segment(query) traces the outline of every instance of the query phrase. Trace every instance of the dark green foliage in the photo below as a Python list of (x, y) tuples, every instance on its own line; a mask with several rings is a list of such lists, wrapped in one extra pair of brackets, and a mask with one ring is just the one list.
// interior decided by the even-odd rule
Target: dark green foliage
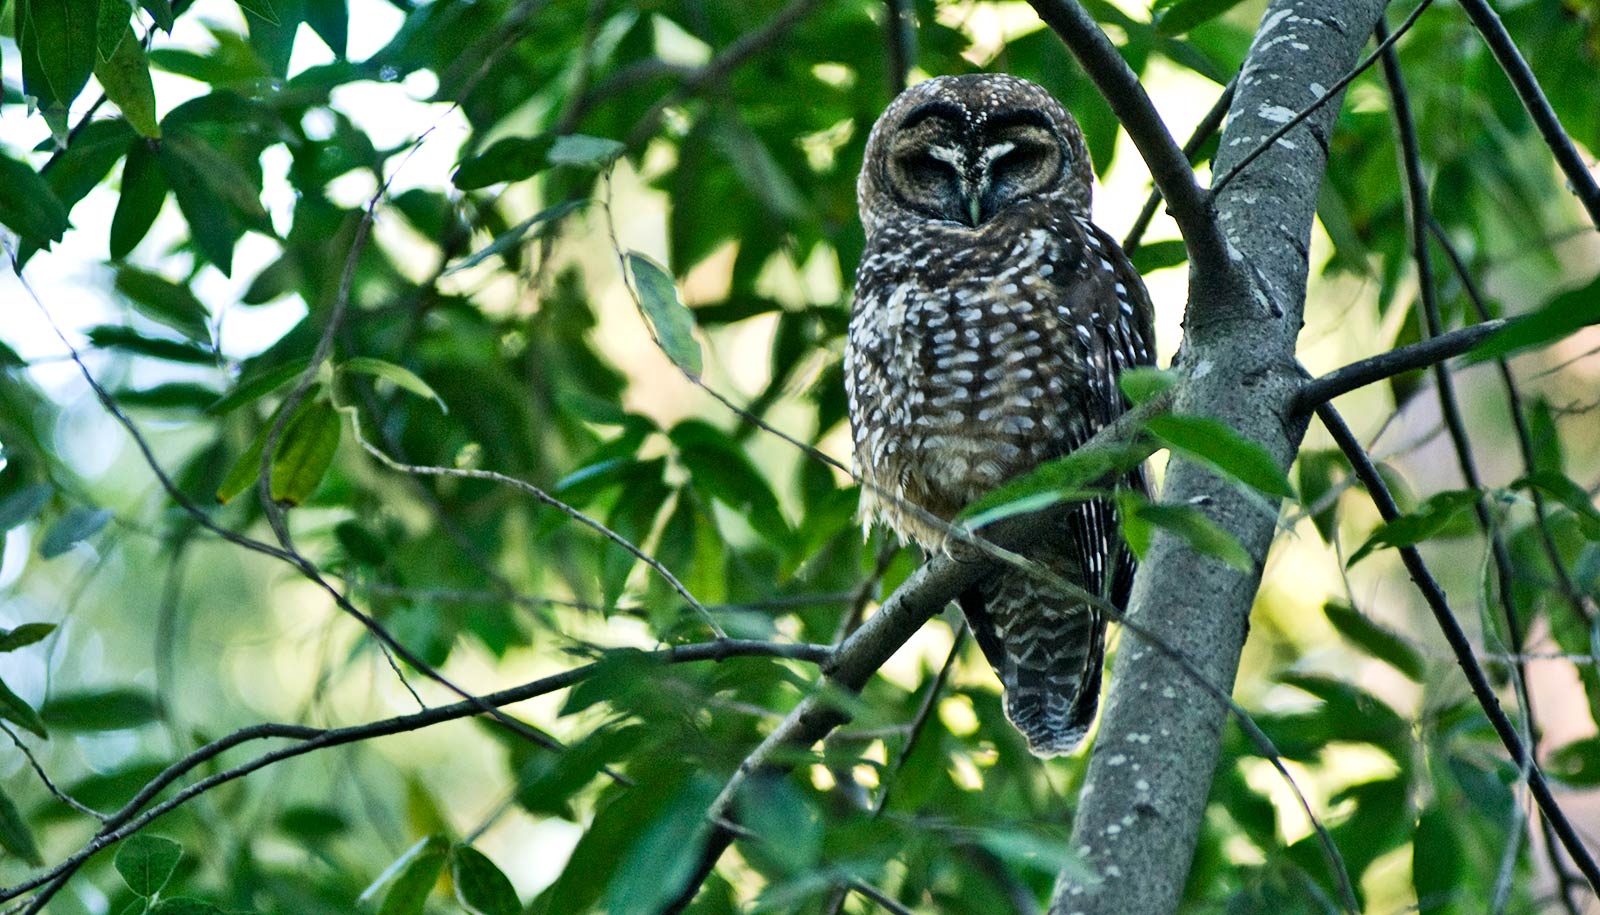
[[(280, 544), (258, 497), (266, 438), (281, 425), (267, 483), (294, 546), (340, 595), (462, 688), (481, 694), (596, 661), (595, 674), (566, 690), (506, 709), (557, 738), (552, 749), (483, 719), (326, 750), (216, 785), (145, 831), (95, 855), (46, 911), (80, 912), (77, 884), (115, 913), (652, 913), (671, 896), (709, 836), (705, 810), (745, 757), (817, 683), (816, 665), (764, 657), (669, 665), (645, 650), (709, 639), (708, 621), (649, 562), (529, 491), (454, 471), (491, 471), (535, 486), (649, 555), (733, 638), (830, 644), (914, 571), (920, 555), (860, 537), (857, 487), (759, 428), (761, 421), (847, 462), (842, 365), (850, 282), (864, 245), (854, 191), (869, 128), (890, 97), (882, 0), (822, 2), (728, 71), (698, 70), (774, 20), (782, 0), (412, 3), (239, 0), (236, 20), (158, 0), (12, 0), (6, 23), (4, 112), (33, 133), (0, 139), (0, 220), (32, 285), (185, 501), (223, 531)], [(1159, 415), (1131, 445), (1081, 450), (1009, 483), (964, 514), (976, 526), (1075, 499), (1115, 498), (1136, 554), (1162, 536), (1266, 578), (1236, 694), (1293, 769), (1371, 911), (1477, 912), (1494, 894), (1519, 780), (1413, 605), (1389, 547), (1422, 546), (1464, 620), (1498, 594), (1473, 508), (1481, 502), (1509, 545), (1513, 610), (1537, 649), (1593, 657), (1600, 564), (1592, 335), (1600, 300), (1590, 247), (1546, 242), (1583, 224), (1519, 102), (1458, 10), (1441, 5), (1398, 45), (1417, 109), (1435, 215), (1509, 325), (1469, 359), (1515, 356), (1534, 459), (1523, 468), (1489, 366), (1462, 375), (1486, 486), (1463, 489), (1446, 450), (1408, 453), (1432, 423), (1432, 379), (1414, 371), (1368, 394), (1379, 409), (1416, 402), (1377, 449), (1406, 515), (1378, 527), (1342, 456), (1311, 443), (1287, 478), (1273, 457), (1209, 415)], [(47, 331), (20, 330), (38, 311), (15, 283), (0, 302), (0, 717), (76, 803), (113, 814), (186, 753), (262, 720), (335, 727), (416, 712), (396, 669), (430, 708), (459, 698), (384, 651), (294, 567), (225, 542), (168, 493)], [(1066, 843), (1084, 762), (1030, 757), (975, 646), (961, 646), (942, 694), (911, 733), (958, 620), (945, 615), (861, 692), (826, 696), (854, 718), (838, 735), (750, 778), (730, 810), (745, 832), (689, 911), (819, 913), (841, 881), (864, 880), (918, 913), (1008, 912), (1048, 899), (1056, 873), (1082, 867)], [(1389, 110), (1379, 79), (1360, 76), (1330, 143), (1307, 318), (1312, 368), (1422, 338)], [(1229, 727), (1184, 911), (1296, 915), (1337, 910), (1329, 866), (1259, 746)], [(915, 0), (914, 66), (928, 74), (1000, 70), (1042, 82), (1077, 114), (1097, 175), (1138, 173), (1109, 107), (1055, 36), (1011, 10)], [(1086, 3), (1168, 114), (1215, 92), (1238, 71), (1262, 6), (1226, 0), (1161, 0), (1148, 6)], [(1599, 29), (1591, 6), (1540, 0), (1501, 10), (1574, 138), (1590, 156), (1600, 147)], [(1270, 556), (1253, 556), (1200, 505), (1113, 494), (1111, 482), (1158, 451), (1205, 463), (1287, 520)], [(99, 824), (16, 763), (0, 786), (0, 886), (71, 855)], [(1543, 750), (1551, 776), (1573, 791), (1600, 786), (1600, 742), (1583, 736)], [(208, 755), (157, 800), (293, 741), (275, 737)], [(1600, 717), (1600, 670), (1580, 662), (1574, 682), (1543, 708)], [(1187, 263), (1184, 245), (1160, 221), (1134, 259), (1146, 274)], [(1513, 845), (1509, 912), (1535, 903), (1535, 847)], [(1441, 268), (1435, 281), (1450, 327), (1477, 320), (1462, 282)], [(1144, 193), (1097, 192), (1106, 229), (1124, 230)], [(1494, 601), (1479, 647), (1513, 702)], [(1131, 403), (1161, 395), (1180, 371), (1124, 375)], [(344, 311), (325, 361), (315, 357), (336, 305)], [(697, 379), (749, 411), (731, 414), (693, 386)], [(284, 401), (310, 367), (310, 386), (294, 411)]]

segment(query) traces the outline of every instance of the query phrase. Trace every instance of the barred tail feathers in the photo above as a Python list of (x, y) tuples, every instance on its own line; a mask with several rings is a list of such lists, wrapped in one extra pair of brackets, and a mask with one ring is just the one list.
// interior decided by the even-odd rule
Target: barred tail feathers
[(1007, 716), (1028, 741), (1030, 751), (1042, 758), (1070, 753), (1079, 746), (1093, 722), (1098, 708), (1103, 656), (1104, 622), (1099, 612), (1078, 599), (1040, 585), (1021, 575), (998, 573), (964, 594), (960, 602), (978, 641), (1004, 687), (1004, 705)]

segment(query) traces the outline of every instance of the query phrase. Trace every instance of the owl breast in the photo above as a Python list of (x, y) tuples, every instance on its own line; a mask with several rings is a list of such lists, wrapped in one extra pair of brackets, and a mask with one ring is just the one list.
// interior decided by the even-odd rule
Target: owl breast
[(879, 512), (898, 532), (931, 547), (943, 541), (939, 532), (904, 509), (907, 502), (945, 519), (1006, 480), (1070, 450), (1088, 437), (1102, 412), (1095, 404), (1119, 399), (1107, 387), (1114, 375), (1103, 336), (1110, 332), (1095, 305), (1124, 290), (1092, 227), (1045, 203), (1017, 206), (979, 228), (925, 223), (912, 238), (889, 227), (875, 234), (861, 265), (845, 360), (857, 459), (865, 480), (863, 508)]

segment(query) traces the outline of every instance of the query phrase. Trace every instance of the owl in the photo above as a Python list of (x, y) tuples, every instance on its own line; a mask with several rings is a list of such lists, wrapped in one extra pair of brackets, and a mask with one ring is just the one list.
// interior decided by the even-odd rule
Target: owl
[[(946, 520), (1005, 481), (1073, 450), (1127, 408), (1116, 379), (1125, 368), (1153, 364), (1153, 312), (1141, 279), (1116, 243), (1090, 220), (1091, 166), (1081, 132), (1072, 116), (1039, 85), (1000, 74), (932, 78), (901, 93), (877, 121), (868, 139), (857, 195), (867, 244), (859, 267), (844, 359), (855, 460), (863, 482), (863, 511), (930, 550), (945, 548), (943, 531), (910, 506)], [(959, 601), (977, 641), (1003, 684), (1006, 714), (1040, 757), (1066, 753), (1078, 746), (1097, 712), (1106, 622), (1097, 608), (1014, 569), (1001, 569), (971, 588)], [(1055, 531), (1026, 554), (1063, 578), (1124, 608), (1134, 568), (1108, 500), (1070, 505)], [(1142, 468), (1117, 483), (1143, 491)]]

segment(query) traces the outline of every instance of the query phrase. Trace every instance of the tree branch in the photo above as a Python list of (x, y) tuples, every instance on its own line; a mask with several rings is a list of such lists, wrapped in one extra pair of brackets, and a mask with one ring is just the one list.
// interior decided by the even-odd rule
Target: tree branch
[[(1182, 362), (1190, 375), (1180, 387), (1174, 412), (1212, 416), (1264, 447), (1281, 468), (1290, 464), (1305, 430), (1293, 406), (1304, 381), (1294, 356), (1303, 311), (1310, 230), (1328, 153), (1318, 138), (1328, 136), (1337, 113), (1340, 79), (1350, 71), (1383, 8), (1382, 0), (1272, 0), (1241, 71), (1213, 170), (1217, 225), (1226, 227), (1227, 254), (1250, 271), (1250, 283), (1218, 282), (1193, 260)], [(1089, 881), (1064, 872), (1052, 900), (1051, 915), (1170, 915), (1179, 904), (1216, 764), (1226, 711), (1202, 690), (1190, 688), (1183, 668), (1130, 626), (1118, 653), (1074, 824), (1072, 849), (1097, 875)], [(1158, 533), (1137, 573), (1127, 619), (1172, 647), (1225, 695), (1233, 682), (1261, 567), (1243, 573), (1196, 552), (1173, 537)], [(1260, 560), (1273, 539), (1276, 517), (1208, 469), (1176, 456), (1170, 463), (1162, 502), (1196, 506)], [(1314, 106), (1284, 133), (1289, 141), (1258, 144), (1309, 104)], [(1243, 155), (1254, 147), (1260, 167), (1242, 170)]]
[[(1182, 148), (1182, 152), (1193, 168), (1195, 158), (1208, 140), (1220, 129), (1232, 101), (1237, 79), (1228, 81), (1211, 108), (1196, 127)], [(1152, 221), (1162, 199), (1161, 190), (1157, 187), (1152, 190), (1136, 219), (1122, 243), (1123, 252), (1131, 259), (1141, 245), (1144, 234)]]
[(1183, 235), (1193, 269), (1225, 276), (1233, 270), (1227, 251), (1227, 243), (1216, 220), (1211, 194), (1197, 184), (1188, 158), (1177, 145), (1133, 71), (1088, 12), (1075, 0), (1028, 0), (1043, 20), (1059, 35), (1106, 100), (1140, 152)]
[(740, 37), (717, 54), (707, 63), (685, 78), (681, 85), (661, 99), (644, 114), (627, 136), (624, 144), (631, 150), (638, 150), (653, 136), (668, 109), (688, 98), (705, 86), (723, 78), (751, 57), (777, 43), (805, 17), (821, 4), (822, 0), (794, 0), (781, 10), (765, 25)]
[[(1600, 869), (1554, 797), (1541, 769), (1528, 752), (1474, 654), (1472, 645), (1449, 607), (1446, 595), (1423, 561), (1415, 547), (1402, 547), (1400, 551), (1402, 561), (1432, 612), (1476, 699), (1515, 765), (1527, 772), (1527, 783), (1537, 805), (1593, 891), (1600, 895)], [(1400, 517), (1400, 511), (1376, 467), (1336, 410), (1330, 404), (1323, 404), (1316, 413), (1351, 464), (1386, 523)]]
[(1355, 362), (1334, 370), (1307, 383), (1297, 396), (1295, 408), (1297, 412), (1308, 414), (1324, 403), (1362, 387), (1414, 370), (1429, 367), (1466, 352), (1507, 324), (1504, 320), (1493, 319), (1461, 328)]
[[(498, 708), (575, 686), (602, 668), (601, 660), (508, 689), (448, 705), (359, 725), (326, 729), (290, 724), (266, 723), (247, 727), (211, 742), (178, 760), (145, 785), (122, 809), (104, 818), (104, 826), (83, 848), (48, 871), (10, 887), (0, 888), (0, 901), (10, 900), (52, 881), (68, 877), (96, 853), (143, 829), (146, 825), (206, 791), (283, 760), (331, 747), (417, 730), (450, 721), (484, 714), (483, 706)], [(638, 653), (640, 657), (667, 664), (703, 661), (722, 661), (737, 657), (768, 657), (824, 664), (834, 655), (828, 646), (802, 643), (788, 644), (749, 640), (720, 639)], [(241, 744), (269, 738), (293, 739), (300, 743), (263, 754), (248, 762), (217, 773), (191, 785), (160, 804), (145, 810), (158, 794), (189, 772)]]
[[(1422, 322), (1430, 339), (1442, 339), (1442, 326), (1428, 237), (1432, 217), (1410, 96), (1396, 52), (1390, 43), (1383, 44), (1382, 70), (1390, 91), (1406, 197), (1405, 211), (1414, 261), (1417, 266)], [(1435, 387), (1443, 418), (1457, 456), (1458, 465), (1468, 487), (1480, 493), (1473, 506), (1477, 525), (1489, 542), (1496, 573), (1497, 593), (1511, 653), (1514, 657), (1524, 650), (1525, 637), (1516, 609), (1513, 563), (1504, 537), (1490, 511), (1449, 369), (1441, 362), (1434, 363)], [(1523, 740), (1530, 749), (1530, 760), (1538, 754), (1540, 735), (1524, 662), (1512, 663), (1513, 683), (1522, 715)], [(1496, 912), (1501, 910), (1518, 839), (1508, 839), (1501, 881), (1497, 883)], [(1564, 868), (1552, 844), (1547, 849), (1557, 876), (1564, 875)], [(1375, 35), (1381, 42), (1388, 37), (1386, 28), (1380, 21)], [(1567, 888), (1563, 885), (1563, 900), (1572, 908)], [(1529, 778), (1525, 766), (1522, 777)]]
[(1578, 197), (1596, 227), (1600, 230), (1600, 186), (1583, 160), (1550, 104), (1537, 79), (1496, 13), (1485, 0), (1460, 0), (1460, 4), (1482, 36), (1513, 87), (1566, 177), (1572, 190)]
[(1347, 72), (1328, 89), (1321, 92), (1313, 101), (1260, 140), (1249, 152), (1226, 170), (1212, 184), (1213, 193), (1219, 193), (1228, 185), (1248, 166), (1331, 100), (1337, 98), (1351, 82), (1380, 59), (1381, 55), (1409, 30), (1430, 4), (1431, 0), (1422, 0), (1394, 32), (1382, 40), (1375, 50)]

